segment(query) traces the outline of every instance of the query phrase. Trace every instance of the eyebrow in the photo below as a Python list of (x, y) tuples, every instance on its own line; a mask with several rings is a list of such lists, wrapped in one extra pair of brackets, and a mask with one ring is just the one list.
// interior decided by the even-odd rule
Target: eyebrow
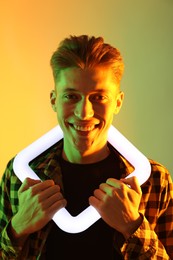
[[(63, 92), (70, 91), (76, 92), (80, 92), (80, 90), (76, 90), (75, 88), (65, 88), (64, 90), (63, 88)], [(109, 92), (107, 90), (103, 89), (96, 89), (98, 90), (93, 90), (93, 92), (99, 92), (97, 93), (105, 92)]]
[(63, 89), (64, 93), (66, 91), (73, 91), (77, 92), (77, 90), (73, 88), (67, 88)]

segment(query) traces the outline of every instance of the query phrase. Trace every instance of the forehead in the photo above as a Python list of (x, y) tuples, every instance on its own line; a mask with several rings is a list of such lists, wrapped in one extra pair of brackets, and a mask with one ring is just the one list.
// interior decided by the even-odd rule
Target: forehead
[(81, 91), (85, 91), (88, 90), (88, 91), (100, 89), (106, 90), (110, 90), (111, 88), (116, 89), (118, 88), (118, 85), (115, 79), (112, 68), (107, 66), (108, 67), (99, 66), (98, 67), (81, 69), (82, 68), (68, 68), (60, 71), (60, 73), (58, 79), (56, 83), (56, 88), (58, 91), (63, 90), (67, 88), (70, 88)]

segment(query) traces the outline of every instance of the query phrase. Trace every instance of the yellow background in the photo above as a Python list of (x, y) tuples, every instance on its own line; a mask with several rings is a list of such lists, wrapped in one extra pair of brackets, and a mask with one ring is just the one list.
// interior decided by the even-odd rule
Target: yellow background
[(80, 0), (8, 0), (0, 0), (0, 118), (1, 122), (0, 131), (0, 176), (2, 175), (8, 161), (18, 152), (56, 125), (56, 117), (51, 108), (49, 100), (49, 94), (54, 85), (49, 64), (50, 57), (60, 41), (66, 36), (84, 34), (103, 36), (105, 40), (120, 49), (124, 58), (126, 68), (122, 83), (122, 88), (126, 94), (122, 110), (114, 121), (114, 125), (140, 150), (147, 156), (161, 162), (172, 172), (173, 162), (172, 158), (173, 152), (173, 144), (172, 140), (173, 126), (172, 118), (173, 104), (172, 100), (173, 92), (172, 82), (173, 68), (173, 0), (109, 0), (105, 1), (99, 0), (90, 0), (84, 1)]

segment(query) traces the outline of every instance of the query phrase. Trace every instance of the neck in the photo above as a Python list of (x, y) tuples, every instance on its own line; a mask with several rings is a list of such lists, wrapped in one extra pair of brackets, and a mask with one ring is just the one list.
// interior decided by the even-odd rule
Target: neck
[(87, 164), (94, 163), (100, 161), (104, 159), (108, 156), (110, 152), (109, 149), (106, 144), (103, 148), (98, 151), (91, 152), (87, 151), (85, 151), (81, 152), (77, 150), (69, 151), (69, 149), (65, 149), (65, 146), (63, 149), (62, 156), (65, 160), (73, 163), (82, 164)]

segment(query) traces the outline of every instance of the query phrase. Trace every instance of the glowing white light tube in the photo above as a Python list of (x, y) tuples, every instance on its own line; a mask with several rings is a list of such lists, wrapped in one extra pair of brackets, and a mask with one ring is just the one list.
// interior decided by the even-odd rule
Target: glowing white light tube
[[(23, 182), (25, 178), (30, 177), (30, 178), (39, 180), (40, 179), (33, 170), (29, 167), (29, 163), (35, 158), (63, 138), (63, 133), (60, 126), (56, 126), (51, 130), (38, 139), (23, 150), (15, 157), (13, 164), (13, 168), (16, 175), (19, 179)], [(115, 127), (111, 126), (108, 133), (108, 142), (128, 161), (135, 169), (127, 178), (134, 176), (138, 177), (139, 184), (141, 185), (146, 182), (150, 175), (151, 171), (151, 167), (149, 162), (147, 158), (130, 142), (118, 131)], [(75, 217), (70, 215), (70, 213), (64, 208), (55, 213), (53, 217), (53, 221), (64, 231), (71, 233), (77, 233), (81, 232), (85, 230), (97, 221), (100, 217), (99, 213), (95, 209), (94, 207), (90, 206), (85, 210)]]

